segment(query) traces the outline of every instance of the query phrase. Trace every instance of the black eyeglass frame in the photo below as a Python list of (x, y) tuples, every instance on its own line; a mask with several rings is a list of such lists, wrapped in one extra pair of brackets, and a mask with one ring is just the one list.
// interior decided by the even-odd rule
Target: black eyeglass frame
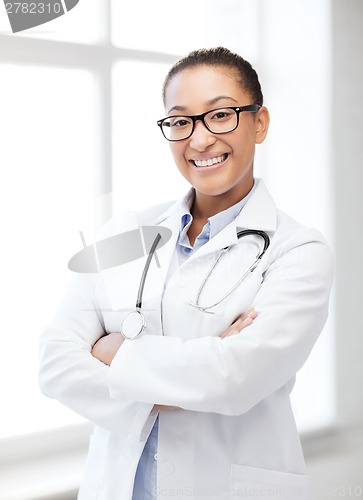
[[(262, 107), (257, 104), (250, 104), (252, 105), (240, 106), (235, 107), (233, 106), (226, 106), (213, 109), (201, 114), (197, 115), (176, 115), (168, 116), (162, 119), (157, 121), (157, 124), (160, 128), (163, 135), (168, 141), (173, 142), (177, 142), (188, 139), (193, 134), (195, 127), (196, 122), (200, 119), (209, 132), (213, 133), (218, 135), (232, 132), (238, 127), (239, 123), (239, 116), (241, 112), (256, 112)], [(237, 118), (235, 127), (228, 131), (224, 132), (215, 132), (210, 129), (205, 121), (205, 116), (213, 112), (221, 109), (231, 109), (235, 111)], [(191, 119), (193, 123), (191, 131), (189, 135), (181, 139), (169, 139), (165, 134), (163, 128), (163, 122), (168, 119), (173, 118), (178, 118), (183, 117)]]

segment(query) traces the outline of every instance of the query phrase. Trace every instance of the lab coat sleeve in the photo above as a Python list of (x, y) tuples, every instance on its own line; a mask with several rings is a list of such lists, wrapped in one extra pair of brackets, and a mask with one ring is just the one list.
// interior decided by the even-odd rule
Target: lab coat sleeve
[(259, 315), (252, 325), (238, 334), (224, 338), (210, 336), (186, 340), (180, 338), (145, 335), (137, 340), (124, 342), (111, 365), (108, 379), (111, 397), (116, 400), (127, 398), (149, 403), (178, 406), (187, 410), (234, 415), (243, 414), (289, 381), (305, 362), (326, 321), (333, 271), (332, 255), (325, 243), (316, 239), (291, 248), (273, 260), (268, 267), (253, 304)]
[(140, 403), (121, 398), (116, 400), (110, 398), (107, 381), (108, 367), (100, 361), (92, 356), (91, 351), (93, 344), (105, 333), (95, 308), (94, 299), (94, 292), (97, 275), (85, 275), (77, 274), (71, 282), (63, 300), (58, 309), (52, 321), (44, 330), (41, 336), (40, 341), (39, 384), (44, 394), (59, 401), (71, 409), (95, 424), (116, 433), (138, 437), (149, 414), (153, 405), (148, 403)]

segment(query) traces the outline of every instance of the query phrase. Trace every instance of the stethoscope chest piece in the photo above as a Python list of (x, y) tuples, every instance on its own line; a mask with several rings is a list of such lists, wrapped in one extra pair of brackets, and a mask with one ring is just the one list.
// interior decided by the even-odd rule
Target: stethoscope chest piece
[(121, 326), (121, 333), (125, 339), (133, 340), (140, 336), (144, 332), (146, 328), (146, 323), (143, 313), (138, 309), (129, 312), (123, 319)]

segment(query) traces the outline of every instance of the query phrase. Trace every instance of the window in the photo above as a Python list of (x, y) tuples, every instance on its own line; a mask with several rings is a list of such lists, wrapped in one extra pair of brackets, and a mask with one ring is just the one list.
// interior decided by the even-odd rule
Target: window
[[(129, 61), (120, 61), (115, 64), (113, 74), (113, 132), (114, 136), (113, 147), (114, 156), (113, 167), (113, 191), (114, 209), (116, 213), (124, 208), (135, 209), (154, 205), (158, 203), (180, 197), (189, 187), (180, 175), (175, 166), (169, 149), (156, 124), (157, 119), (162, 118), (165, 113), (162, 105), (161, 94), (161, 89), (164, 77), (168, 70), (169, 64)], [(142, 115), (139, 114), (142, 106)]]
[[(0, 18), (0, 41), (7, 49), (0, 54), (1, 151), (1, 208), (4, 219), (2, 298), (6, 313), (0, 363), (9, 384), (2, 384), (2, 437), (72, 424), (81, 421), (73, 413), (40, 394), (37, 385), (37, 342), (40, 331), (56, 307), (70, 275), (66, 268), (67, 260), (82, 247), (78, 231), (84, 230), (86, 238), (113, 212), (142, 207), (179, 196), (188, 188), (176, 171), (167, 145), (156, 126), (156, 120), (164, 115), (161, 100), (161, 84), (168, 68), (178, 55), (198, 47), (224, 45), (240, 53), (254, 64), (258, 70), (272, 119), (269, 140), (257, 150), (256, 174), (265, 179), (279, 206), (305, 224), (317, 226), (331, 240), (328, 105), (326, 89), (329, 69), (328, 1), (303, 3), (284, 0), (272, 6), (267, 2), (228, 0), (222, 3), (216, 0), (186, 1), (178, 5), (166, 0), (129, 2), (88, 0), (52, 23), (15, 35), (11, 34), (4, 17)], [(299, 375), (293, 396), (299, 428), (305, 430), (328, 424), (334, 417), (333, 351), (333, 322), (331, 318), (309, 361)], [(301, 26), (302, 33), (296, 34), (291, 27), (287, 44), (286, 26)], [(101, 219), (93, 223), (93, 214), (102, 205)], [(144, 118), (141, 129), (138, 113), (142, 105)], [(165, 183), (155, 182), (161, 175)], [(167, 193), (164, 189), (164, 183), (171, 187)], [(300, 403), (309, 400), (308, 408)]]
[(77, 233), (84, 223), (92, 206), (93, 184), (95, 164), (91, 144), (95, 143), (94, 116), (95, 86), (92, 74), (86, 70), (33, 66), (22, 67), (14, 64), (0, 66), (2, 76), (0, 102), (3, 117), (0, 121), (2, 142), (1, 155), (0, 210), (3, 215), (2, 276), (2, 304), (6, 313), (3, 319), (3, 338), (0, 360), (1, 369), (8, 382), (2, 384), (2, 422), (0, 437), (22, 433), (26, 433), (75, 422), (80, 419), (55, 402), (43, 397), (37, 386), (37, 339), (47, 319), (51, 315), (60, 299), (59, 292), (64, 288), (69, 277), (66, 264), (67, 258), (79, 249), (80, 240)]
[[(259, 11), (258, 4), (255, 0), (225, 0), (222, 5), (219, 0), (184, 0), (182, 4), (172, 3), (168, 0), (157, 0), (151, 3), (144, 0), (139, 0), (132, 2), (120, 2), (116, 0), (112, 0), (112, 42), (119, 47), (173, 54), (184, 54), (196, 48), (222, 45), (245, 54), (246, 59), (256, 59), (259, 47), (258, 32), (257, 28)], [(138, 20), (135, 23), (124, 22), (128, 19)]]

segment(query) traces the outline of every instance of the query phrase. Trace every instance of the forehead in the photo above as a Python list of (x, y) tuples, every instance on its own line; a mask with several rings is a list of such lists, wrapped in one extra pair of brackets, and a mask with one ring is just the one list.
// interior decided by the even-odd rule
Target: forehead
[(198, 112), (202, 108), (203, 112), (208, 103), (217, 97), (222, 96), (227, 98), (220, 101), (221, 105), (227, 103), (228, 98), (234, 101), (241, 105), (249, 103), (249, 95), (241, 85), (237, 71), (232, 68), (221, 66), (198, 66), (185, 69), (173, 76), (167, 87), (165, 95), (165, 104), (166, 110), (170, 110), (174, 106), (185, 108), (186, 110)]

